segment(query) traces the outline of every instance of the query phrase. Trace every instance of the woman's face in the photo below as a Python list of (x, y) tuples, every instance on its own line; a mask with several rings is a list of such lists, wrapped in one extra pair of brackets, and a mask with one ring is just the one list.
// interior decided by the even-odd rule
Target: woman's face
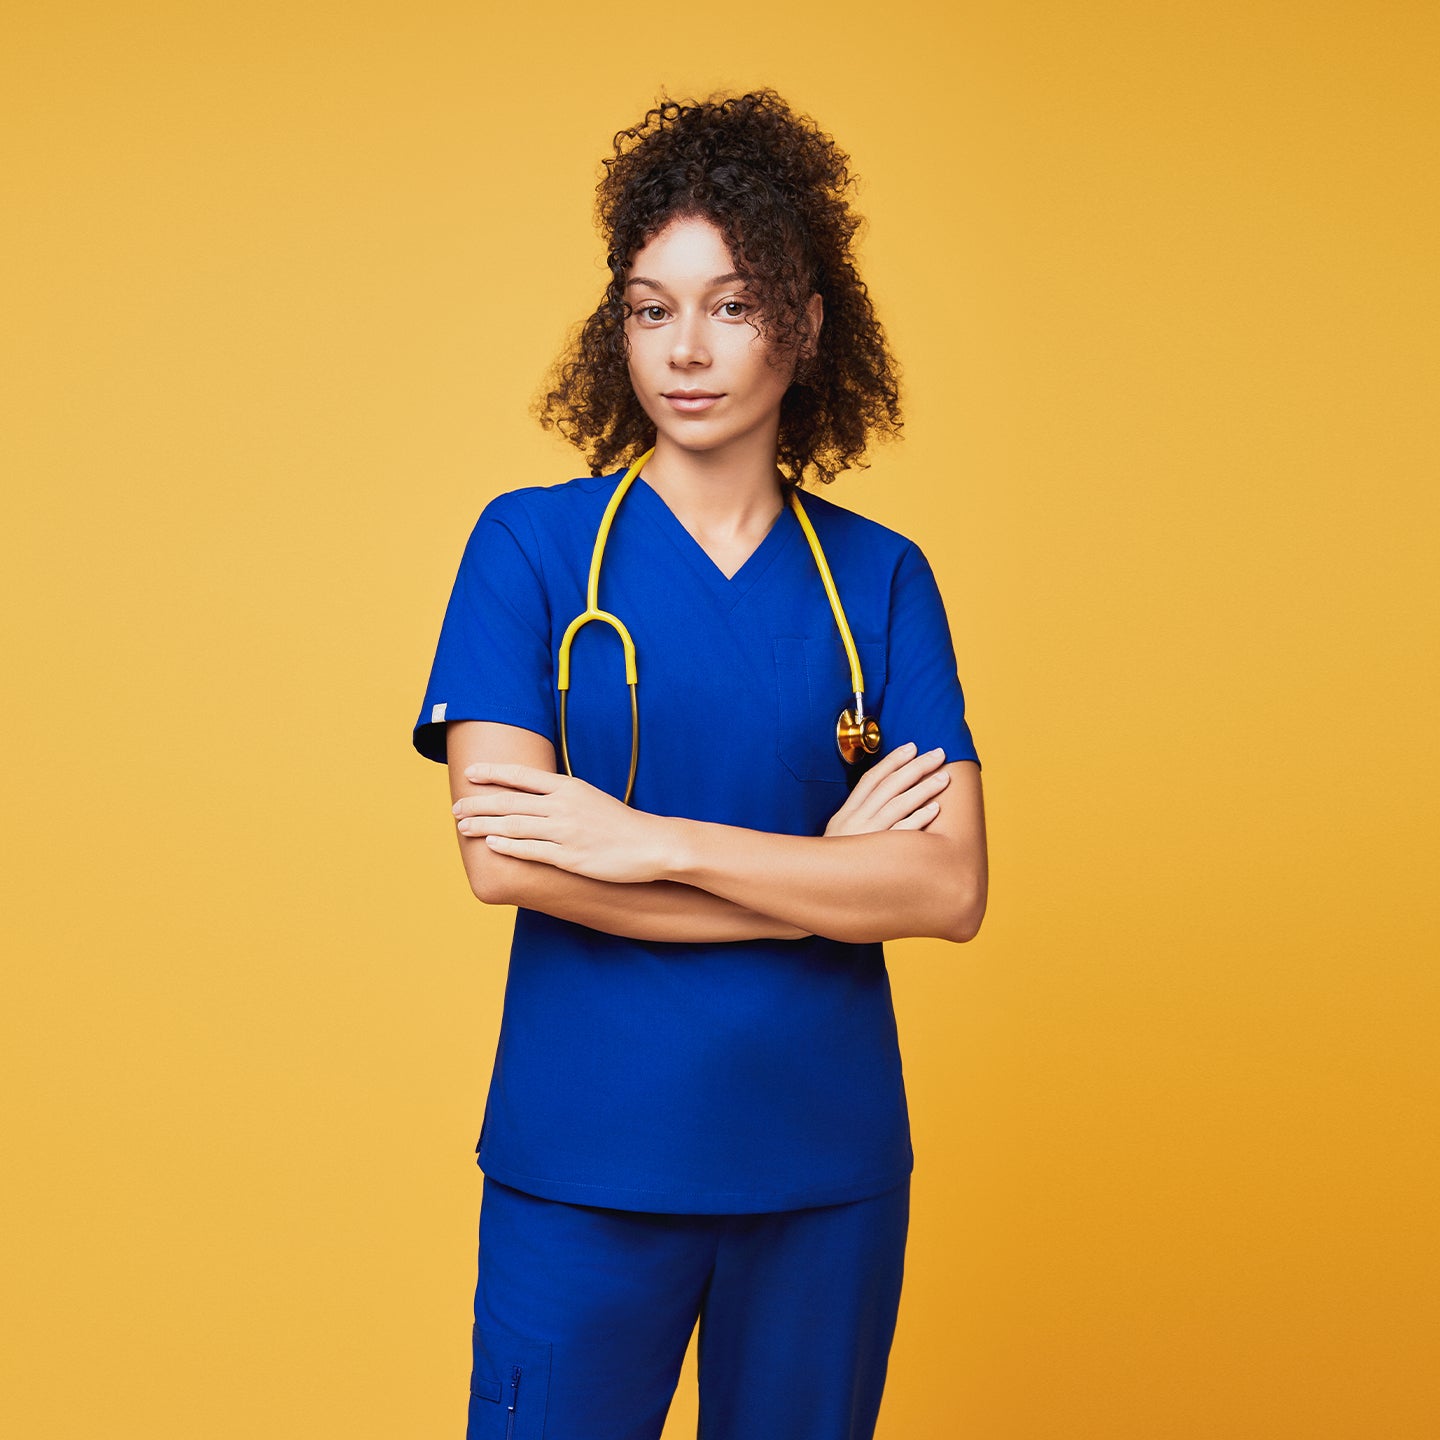
[[(778, 434), (780, 403), (794, 375), (795, 355), (778, 356), (756, 326), (758, 300), (741, 281), (721, 231), (707, 218), (685, 217), (673, 220), (636, 253), (624, 295), (632, 310), (625, 323), (630, 377), (641, 406), (657, 427), (660, 442), (692, 451), (714, 451), (756, 440), (774, 446)], [(811, 336), (818, 332), (820, 297), (810, 301)]]

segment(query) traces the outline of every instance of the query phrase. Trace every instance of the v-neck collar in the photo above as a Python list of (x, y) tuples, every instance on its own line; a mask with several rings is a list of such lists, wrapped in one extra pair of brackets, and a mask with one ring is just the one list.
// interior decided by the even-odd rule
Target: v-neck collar
[(637, 476), (627, 499), (639, 500), (639, 506), (667, 536), (705, 583), (728, 608), (738, 603), (763, 575), (791, 540), (799, 528), (789, 504), (785, 503), (765, 535), (734, 574), (727, 577), (705, 549), (676, 516), (662, 496), (642, 476)]

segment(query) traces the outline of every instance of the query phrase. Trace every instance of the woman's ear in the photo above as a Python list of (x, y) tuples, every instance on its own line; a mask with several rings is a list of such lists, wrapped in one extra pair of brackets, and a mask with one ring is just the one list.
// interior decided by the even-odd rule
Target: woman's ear
[(804, 338), (801, 345), (800, 356), (802, 360), (813, 359), (818, 349), (818, 338), (823, 322), (823, 298), (818, 292), (811, 295), (805, 305)]

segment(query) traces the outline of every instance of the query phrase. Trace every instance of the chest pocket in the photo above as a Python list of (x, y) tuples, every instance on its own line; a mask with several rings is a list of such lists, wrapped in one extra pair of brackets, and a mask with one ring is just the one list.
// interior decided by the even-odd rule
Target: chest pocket
[[(777, 688), (776, 746), (779, 759), (796, 779), (808, 782), (845, 782), (849, 771), (836, 744), (836, 722), (842, 708), (853, 704), (848, 663), (838, 634), (807, 637), (777, 637), (773, 641)], [(867, 710), (880, 717), (886, 678), (886, 647), (878, 642), (856, 641), (865, 681)]]

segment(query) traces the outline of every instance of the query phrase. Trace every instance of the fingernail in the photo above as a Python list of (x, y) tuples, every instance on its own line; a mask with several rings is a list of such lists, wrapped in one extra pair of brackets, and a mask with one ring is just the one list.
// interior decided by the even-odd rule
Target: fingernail
[(459, 821), (457, 827), (460, 832), (466, 834), (470, 833), (473, 828), (473, 822), (467, 818)]
[(928, 757), (936, 757), (943, 758), (944, 754), (943, 747), (937, 747), (928, 753)]
[(901, 753), (912, 752), (917, 749), (915, 742), (907, 742), (900, 747)]
[(452, 805), (452, 814), (458, 815), (460, 812), (460, 802), (458, 801)]

